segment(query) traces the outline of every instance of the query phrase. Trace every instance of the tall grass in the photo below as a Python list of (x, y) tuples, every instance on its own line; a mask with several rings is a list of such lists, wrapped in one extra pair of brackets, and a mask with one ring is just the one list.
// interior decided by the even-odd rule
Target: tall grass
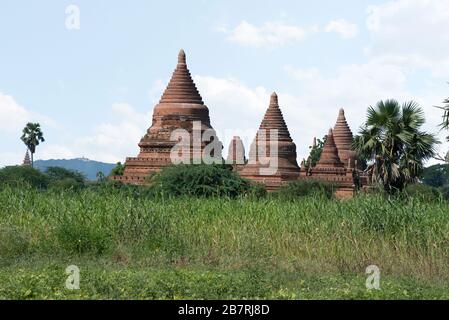
[(359, 196), (351, 200), (342, 202), (320, 197), (307, 197), (292, 201), (282, 201), (274, 199), (228, 199), (222, 198), (200, 199), (193, 198), (159, 199), (139, 197), (121, 191), (97, 192), (88, 189), (77, 192), (43, 192), (32, 189), (6, 188), (0, 191), (0, 267), (9, 267), (21, 262), (44, 258), (68, 260), (72, 257), (90, 256), (126, 266), (159, 268), (164, 266), (177, 267), (200, 267), (227, 270), (254, 268), (267, 271), (288, 271), (306, 274), (328, 274), (363, 273), (367, 265), (375, 264), (386, 274), (435, 281), (449, 281), (449, 203), (444, 201), (428, 203), (415, 200), (391, 202), (380, 196)]

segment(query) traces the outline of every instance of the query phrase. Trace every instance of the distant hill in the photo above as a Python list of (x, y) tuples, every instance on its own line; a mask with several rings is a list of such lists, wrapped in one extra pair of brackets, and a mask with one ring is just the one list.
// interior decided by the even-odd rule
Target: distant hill
[(77, 159), (45, 160), (36, 160), (34, 163), (34, 167), (44, 172), (48, 167), (61, 167), (83, 173), (88, 180), (96, 180), (97, 173), (101, 171), (106, 177), (115, 166), (115, 164), (105, 163), (91, 160), (84, 158), (77, 158)]

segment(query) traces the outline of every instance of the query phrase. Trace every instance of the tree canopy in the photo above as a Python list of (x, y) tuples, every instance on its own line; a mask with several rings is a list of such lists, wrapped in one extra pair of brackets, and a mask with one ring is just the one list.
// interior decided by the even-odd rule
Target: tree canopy
[(408, 183), (416, 182), (424, 167), (424, 162), (435, 155), (435, 148), (438, 141), (434, 135), (421, 130), (425, 120), (424, 113), (421, 107), (414, 101), (406, 102), (401, 105), (395, 100), (378, 101), (375, 107), (371, 106), (368, 109), (366, 123), (360, 128), (358, 136), (355, 137), (354, 148), (362, 159), (366, 159), (369, 164), (367, 171), (371, 174), (374, 183), (380, 183), (388, 193), (394, 192), (402, 189)]

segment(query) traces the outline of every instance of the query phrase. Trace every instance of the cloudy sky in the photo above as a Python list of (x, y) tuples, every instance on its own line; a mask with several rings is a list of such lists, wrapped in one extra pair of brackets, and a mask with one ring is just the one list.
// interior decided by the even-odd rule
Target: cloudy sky
[[(179, 49), (184, 48), (187, 54), (188, 65), (203, 98), (210, 110), (212, 124), (226, 146), (234, 134), (241, 135), (247, 148), (269, 103), (269, 95), (276, 90), (288, 126), (297, 145), (299, 160), (308, 154), (308, 148), (314, 136), (322, 137), (335, 122), (339, 108), (344, 107), (352, 129), (355, 133), (364, 120), (367, 107), (382, 99), (417, 100), (425, 110), (427, 119), (426, 130), (446, 136), (437, 129), (443, 114), (436, 108), (449, 94), (449, 0), (382, 0), (253, 1), (229, 0), (152, 1), (52, 0), (45, 1), (1, 0), (0, 6), (0, 166), (21, 163), (26, 149), (19, 138), (26, 121), (41, 122), (47, 141), (37, 149), (36, 159), (87, 157), (99, 161), (116, 162), (138, 154), (137, 143), (151, 122), (152, 111), (175, 68)], [(74, 28), (73, 9), (70, 5), (76, 5), (80, 14), (80, 29)], [(441, 146), (441, 151), (449, 149), (447, 143)]]

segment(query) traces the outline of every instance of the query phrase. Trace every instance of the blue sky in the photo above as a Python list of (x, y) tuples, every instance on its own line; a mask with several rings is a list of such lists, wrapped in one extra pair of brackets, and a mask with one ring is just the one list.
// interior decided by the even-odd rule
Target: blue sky
[[(354, 133), (363, 121), (367, 107), (382, 99), (417, 100), (425, 109), (428, 121), (425, 129), (436, 133), (441, 114), (434, 106), (449, 96), (449, 0), (400, 0), (368, 1), (362, 0), (324, 1), (131, 1), (44, 1), (3, 0), (0, 4), (0, 116), (0, 166), (20, 163), (26, 150), (19, 139), (21, 129), (28, 120), (41, 122), (47, 141), (37, 149), (36, 159), (82, 157), (111, 162), (121, 161), (138, 153), (137, 143), (151, 122), (151, 114), (176, 64), (177, 54), (181, 47), (186, 51), (189, 68), (210, 111), (212, 124), (226, 146), (234, 134), (241, 134), (247, 148), (268, 105), (271, 92), (276, 90), (287, 124), (298, 147), (299, 159), (307, 155), (309, 146), (314, 136), (322, 137), (334, 123), (339, 109), (344, 107)], [(66, 7), (76, 5), (80, 13), (80, 30), (69, 30), (66, 26)], [(447, 144), (442, 144), (441, 151), (448, 150)]]

